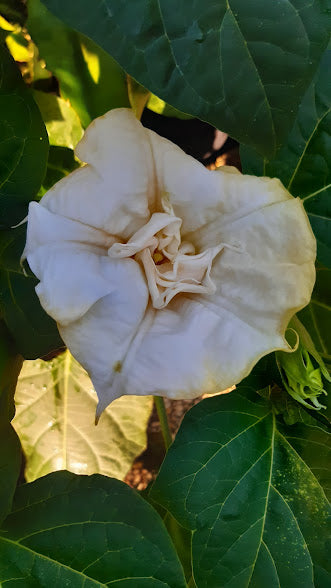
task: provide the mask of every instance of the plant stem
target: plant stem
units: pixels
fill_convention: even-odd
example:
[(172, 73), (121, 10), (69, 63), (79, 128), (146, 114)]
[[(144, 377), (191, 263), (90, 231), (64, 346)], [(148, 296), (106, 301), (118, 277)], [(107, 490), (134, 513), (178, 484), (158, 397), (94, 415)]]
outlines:
[(162, 397), (154, 396), (154, 401), (157, 411), (161, 427), (161, 430), (166, 450), (169, 448), (172, 442), (172, 437), (169, 426), (164, 400)]

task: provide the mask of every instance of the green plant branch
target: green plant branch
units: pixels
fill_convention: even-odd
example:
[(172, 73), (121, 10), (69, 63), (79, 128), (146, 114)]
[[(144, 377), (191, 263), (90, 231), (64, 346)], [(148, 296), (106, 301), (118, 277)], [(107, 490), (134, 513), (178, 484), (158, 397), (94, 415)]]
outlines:
[(154, 396), (154, 401), (156, 408), (161, 427), (161, 430), (166, 450), (169, 448), (172, 442), (172, 437), (168, 422), (166, 410), (163, 397)]

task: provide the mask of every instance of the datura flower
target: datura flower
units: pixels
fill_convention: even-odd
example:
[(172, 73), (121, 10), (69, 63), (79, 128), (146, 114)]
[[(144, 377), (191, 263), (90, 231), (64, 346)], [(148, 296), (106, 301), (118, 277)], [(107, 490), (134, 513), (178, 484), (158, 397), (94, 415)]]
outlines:
[(57, 322), (61, 336), (73, 354), (89, 373), (99, 398), (98, 415), (114, 399), (124, 394), (161, 396), (186, 399), (228, 388), (246, 376), (261, 357), (274, 350), (290, 350), (284, 335), (289, 319), (309, 301), (314, 282), (315, 240), (301, 202), (290, 195), (278, 180), (243, 175), (230, 166), (211, 172), (169, 141), (144, 128), (129, 109), (115, 109), (92, 122), (76, 149), (76, 155), (87, 164), (64, 178), (48, 191), (39, 203), (30, 203), (25, 255), (32, 270), (41, 282), (35, 287), (42, 306)]

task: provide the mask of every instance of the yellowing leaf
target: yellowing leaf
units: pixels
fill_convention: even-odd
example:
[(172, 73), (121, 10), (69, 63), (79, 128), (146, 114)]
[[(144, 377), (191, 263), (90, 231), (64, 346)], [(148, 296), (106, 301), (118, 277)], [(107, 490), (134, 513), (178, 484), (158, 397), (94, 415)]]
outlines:
[(124, 478), (133, 461), (146, 447), (146, 429), (153, 402), (152, 397), (125, 397), (115, 401), (104, 412), (97, 427), (94, 423), (97, 398), (88, 375), (67, 351), (49, 363), (41, 360), (24, 362), (15, 397), (17, 410), (13, 424), (20, 438), (27, 459), (26, 472), (26, 479), (30, 481), (56, 470), (65, 469), (77, 474), (89, 474), (98, 473), (120, 479)]

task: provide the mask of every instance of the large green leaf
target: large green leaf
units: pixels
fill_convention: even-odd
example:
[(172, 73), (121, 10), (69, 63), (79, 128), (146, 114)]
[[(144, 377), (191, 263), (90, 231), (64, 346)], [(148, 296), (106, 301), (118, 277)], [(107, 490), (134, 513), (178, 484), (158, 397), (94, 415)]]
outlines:
[(81, 366), (66, 352), (52, 361), (44, 362), (40, 360), (25, 362), (19, 380), (15, 396), (16, 414), (13, 424), (20, 438), (27, 459), (26, 468), (26, 480), (30, 481), (56, 470), (65, 469), (78, 474), (90, 474), (97, 473), (123, 479), (137, 456), (146, 448), (147, 442), (146, 428), (153, 404), (153, 397), (142, 397), (126, 396), (115, 401), (103, 412), (97, 428), (94, 423), (97, 400), (91, 381)]
[(48, 149), (48, 143), (46, 130), (38, 109), (32, 97), (29, 93), (21, 77), (18, 69), (5, 46), (0, 43), (0, 220), (0, 227), (9, 227), (23, 219), (26, 214), (28, 202), (34, 197), (39, 188), (45, 172)]
[(326, 50), (317, 73), (300, 106), (295, 123), (286, 143), (274, 159), (261, 158), (255, 153), (244, 148), (240, 151), (244, 172), (280, 178), (284, 185), (294, 196), (302, 198), (313, 230), (317, 240), (318, 252), (318, 258), (325, 265), (331, 267), (331, 185), (330, 170), (331, 148), (331, 115), (330, 111), (331, 97), (331, 85), (329, 79), (329, 75), (331, 64), (331, 50)]
[(309, 588), (326, 586), (327, 569), (330, 565), (325, 543), (328, 536), (326, 522), (328, 506), (323, 488), (326, 472), (327, 435), (323, 428), (314, 424), (288, 427), (278, 423), (268, 402), (262, 399), (250, 388), (243, 386), (234, 392), (201, 402), (188, 413), (167, 455), (151, 493), (153, 499), (169, 510), (181, 524), (194, 531), (192, 549), (194, 576), (198, 588), (236, 587)]
[(70, 100), (72, 106), (76, 111), (85, 128), (93, 119), (116, 107), (130, 107), (125, 74), (112, 58), (89, 39), (69, 28), (56, 18), (41, 4), (40, 0), (29, 0), (27, 28), (33, 40), (37, 45), (41, 57), (45, 60), (47, 68), (56, 76), (59, 82), (62, 97)]
[(6, 231), (0, 231), (0, 304), (3, 318), (15, 342), (17, 349), (25, 358), (32, 359), (42, 356), (64, 345), (56, 327), (56, 323), (44, 311), (41, 306), (35, 290), (38, 281), (29, 270), (24, 273), (20, 263), (20, 258), (23, 252), (25, 243), (26, 225), (22, 225), (17, 228)]
[(316, 274), (316, 283), (313, 292), (310, 304), (297, 314), (309, 332), (317, 350), (331, 371), (331, 307), (330, 296), (331, 270), (323, 267), (318, 267)]
[(21, 586), (42, 587), (50, 584), (75, 588), (88, 588), (115, 585), (124, 588), (186, 588), (184, 575), (173, 546), (160, 518), (150, 505), (124, 483), (98, 475), (90, 477), (76, 476), (67, 472), (57, 472), (18, 489), (12, 512), (5, 521), (0, 537), (0, 580), (10, 588)]
[(243, 143), (251, 144), (263, 153), (272, 154), (286, 136), (293, 122), (298, 104), (313, 75), (328, 40), (327, 25), (320, 0), (286, 0), (275, 2), (238, 0), (201, 3), (188, 0), (108, 0), (96, 3), (91, 0), (72, 2), (65, 0), (43, 0), (47, 7), (57, 16), (74, 28), (87, 35), (112, 55), (128, 73), (160, 98), (179, 109), (209, 122)]
[(21, 447), (17, 436), (13, 428), (10, 423), (14, 413), (14, 408), (13, 399), (17, 378), (23, 361), (16, 351), (7, 329), (3, 321), (0, 321), (0, 523), (11, 509), (11, 504), (20, 470), (21, 460)]
[(68, 102), (52, 94), (42, 92), (38, 91), (34, 91), (34, 98), (39, 108), (44, 120), (48, 134), (50, 145), (54, 146), (65, 147), (73, 149), (82, 137), (83, 131), (78, 116)]

